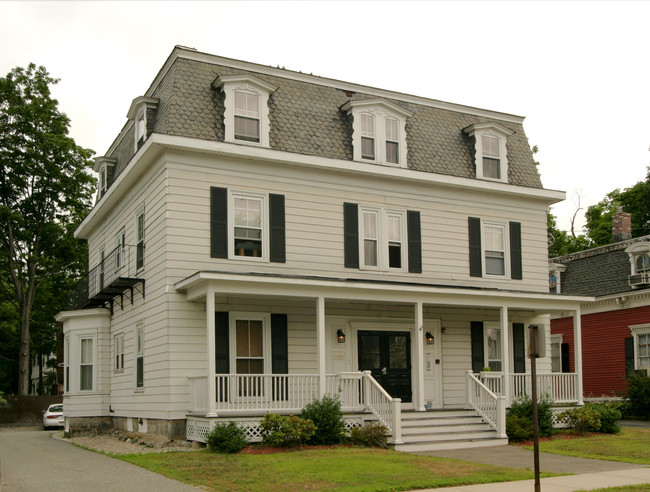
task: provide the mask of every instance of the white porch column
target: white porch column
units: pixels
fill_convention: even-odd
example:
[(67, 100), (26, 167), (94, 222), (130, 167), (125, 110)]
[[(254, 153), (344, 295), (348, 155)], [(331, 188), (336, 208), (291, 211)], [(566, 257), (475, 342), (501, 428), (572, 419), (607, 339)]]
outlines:
[(510, 381), (509, 377), (510, 373), (509, 332), (509, 327), (508, 310), (507, 306), (501, 306), (500, 311), (500, 316), (502, 340), (502, 368), (503, 378), (502, 394), (505, 398), (506, 403), (510, 401)]
[(317, 359), (319, 379), (319, 394), (321, 399), (325, 395), (326, 389), (326, 367), (325, 328), (325, 302), (324, 297), (317, 297)]
[(581, 311), (578, 307), (573, 314), (573, 326), (574, 348), (574, 357), (575, 371), (577, 375), (576, 392), (577, 390), (578, 405), (584, 405), (583, 396), (583, 384), (582, 361), (581, 323)]
[(415, 305), (415, 329), (414, 333), (415, 343), (415, 349), (414, 353), (415, 357), (415, 363), (416, 373), (415, 384), (416, 388), (414, 402), (413, 400), (415, 411), (425, 411), (424, 400), (424, 331), (423, 308), (422, 302), (417, 302)]
[(215, 304), (214, 291), (208, 288), (206, 295), (206, 312), (207, 346), (207, 386), (208, 408), (208, 412), (206, 416), (213, 417), (217, 417), (216, 406), (216, 372), (215, 349)]

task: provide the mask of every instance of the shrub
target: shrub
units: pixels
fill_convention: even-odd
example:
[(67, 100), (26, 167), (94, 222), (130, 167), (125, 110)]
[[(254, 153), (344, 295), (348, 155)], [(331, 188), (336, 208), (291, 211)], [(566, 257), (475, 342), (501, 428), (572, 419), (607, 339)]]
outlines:
[(612, 434), (620, 432), (620, 427), (617, 422), (621, 419), (621, 413), (618, 408), (620, 406), (616, 403), (600, 403), (596, 404), (589, 404), (589, 407), (598, 412), (600, 420), (600, 426), (597, 432)]
[(260, 424), (260, 428), (264, 444), (272, 446), (290, 446), (301, 445), (310, 437), (314, 434), (315, 428), (314, 424), (311, 420), (305, 419), (295, 416), (287, 416), (272, 414), (267, 414)]
[(598, 432), (601, 424), (599, 413), (590, 406), (585, 406), (565, 411), (558, 415), (558, 419), (565, 421), (569, 428), (574, 429), (578, 435), (584, 435), (589, 432)]
[[(553, 413), (551, 409), (551, 403), (547, 396), (543, 394), (542, 398), (538, 398), (538, 420), (539, 436), (546, 437), (553, 435)], [(532, 426), (533, 419), (533, 415), (532, 400), (528, 395), (514, 399), (507, 416), (515, 416), (528, 418)]]
[(519, 442), (529, 440), (533, 438), (533, 421), (527, 417), (518, 415), (508, 415), (506, 419), (506, 433), (510, 441), (515, 442)]
[(627, 378), (628, 386), (627, 392), (625, 397), (629, 405), (629, 415), (635, 417), (650, 419), (650, 378), (644, 372), (638, 371), (633, 373)]
[(239, 451), (248, 444), (245, 431), (232, 421), (228, 423), (218, 423), (206, 436), (206, 441), (210, 450), (225, 453), (235, 453)]
[(312, 437), (307, 441), (312, 444), (336, 444), (340, 443), (344, 435), (345, 429), (345, 425), (343, 421), (343, 414), (341, 410), (341, 403), (339, 397), (324, 396), (321, 400), (315, 400), (304, 407), (301, 414), (302, 418), (312, 420), (316, 427), (316, 431)]
[(350, 439), (353, 444), (370, 447), (387, 447), (387, 434), (388, 430), (385, 426), (378, 422), (366, 423), (361, 427), (355, 427), (351, 429), (350, 435)]

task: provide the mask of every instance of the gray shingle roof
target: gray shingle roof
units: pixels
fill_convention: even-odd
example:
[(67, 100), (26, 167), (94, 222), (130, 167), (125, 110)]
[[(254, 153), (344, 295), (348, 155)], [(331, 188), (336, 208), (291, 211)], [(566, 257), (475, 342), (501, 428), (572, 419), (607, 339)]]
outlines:
[[(212, 88), (211, 83), (220, 75), (249, 74), (279, 87), (269, 98), (270, 148), (283, 151), (352, 161), (352, 117), (339, 108), (351, 98), (346, 92), (338, 88), (210, 63), (178, 57), (150, 95), (160, 99), (153, 132), (216, 141), (224, 141), (224, 106), (223, 93)], [(475, 177), (473, 140), (463, 132), (463, 128), (478, 122), (496, 122), (515, 132), (507, 140), (509, 183), (526, 187), (543, 188), (528, 142), (521, 124), (403, 101), (384, 98), (392, 103), (400, 105), (413, 113), (406, 124), (409, 169), (468, 178)], [(111, 155), (117, 158), (116, 175), (120, 173), (133, 155), (133, 136), (125, 135), (119, 144), (115, 146)], [(356, 92), (350, 96), (354, 99), (377, 98), (377, 96)]]

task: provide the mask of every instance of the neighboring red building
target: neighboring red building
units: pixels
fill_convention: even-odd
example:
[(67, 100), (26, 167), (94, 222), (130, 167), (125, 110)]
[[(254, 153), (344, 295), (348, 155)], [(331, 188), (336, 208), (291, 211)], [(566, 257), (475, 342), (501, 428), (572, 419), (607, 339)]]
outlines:
[[(626, 377), (630, 370), (650, 369), (650, 236), (631, 239), (630, 214), (619, 211), (614, 217), (613, 240), (612, 244), (552, 259), (550, 265), (551, 290), (565, 294), (595, 296), (595, 302), (581, 306), (583, 393), (585, 397), (620, 396), (627, 390)], [(564, 317), (551, 320), (551, 339), (554, 371), (572, 372), (574, 357), (573, 322), (571, 317)]]

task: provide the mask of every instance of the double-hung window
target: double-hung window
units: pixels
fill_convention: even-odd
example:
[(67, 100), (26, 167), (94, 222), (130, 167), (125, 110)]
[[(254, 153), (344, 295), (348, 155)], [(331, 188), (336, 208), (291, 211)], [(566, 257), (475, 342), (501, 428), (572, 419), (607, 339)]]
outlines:
[(645, 370), (650, 372), (650, 324), (642, 324), (640, 325), (633, 325), (629, 327), (631, 331), (634, 341), (634, 370)]
[(270, 125), (268, 100), (277, 87), (259, 78), (247, 75), (225, 75), (217, 77), (212, 86), (224, 92), (224, 140), (228, 142), (269, 147), (269, 133)]
[(360, 249), (362, 261), (361, 268), (388, 270), (396, 270), (403, 271), (407, 253), (404, 239), (406, 235), (406, 211), (401, 211), (360, 207)]
[(263, 378), (254, 376), (271, 372), (270, 353), (271, 349), (270, 328), (270, 315), (253, 313), (231, 313), (230, 325), (231, 347), (231, 366), (235, 368), (236, 373), (241, 376), (238, 380), (237, 397), (255, 397), (262, 396), (265, 390)]
[(64, 373), (65, 391), (66, 393), (70, 391), (70, 359), (71, 355), (70, 348), (70, 340), (67, 336), (65, 339), (64, 352)]
[(123, 372), (124, 368), (124, 334), (119, 334), (114, 337), (114, 372), (118, 373)]
[(233, 194), (233, 235), (233, 255), (259, 258), (263, 258), (263, 242), (265, 234), (263, 219), (264, 215), (264, 199), (261, 197)]
[(501, 332), (500, 328), (492, 327), (486, 322), (485, 333), (485, 359), (487, 363), (487, 367), (489, 367), (491, 371), (500, 372), (502, 371), (502, 355)]
[(137, 148), (140, 148), (144, 142), (146, 138), (146, 113), (144, 109), (139, 112), (139, 113), (136, 119), (135, 130), (136, 134), (135, 138), (136, 140), (136, 144)]
[(79, 387), (80, 391), (93, 391), (94, 373), (94, 338), (80, 338), (80, 362), (79, 366), (80, 380)]
[(506, 230), (505, 225), (497, 224), (483, 223), (484, 257), (485, 271), (486, 275), (505, 276), (506, 274), (505, 254), (506, 248)]
[(240, 91), (234, 91), (235, 101), (235, 113), (234, 120), (235, 126), (234, 139), (260, 143), (260, 96), (252, 93)]
[(406, 119), (413, 114), (401, 106), (379, 99), (370, 100), (351, 100), (344, 104), (341, 109), (352, 115), (352, 123), (353, 133), (352, 137), (353, 159), (357, 161), (396, 166), (406, 167), (407, 148), (406, 143)]
[(363, 113), (361, 116), (361, 155), (362, 159), (375, 160), (375, 119), (372, 115)]
[(483, 134), (482, 140), (483, 177), (501, 181), (500, 152), (500, 139), (496, 137)]
[(127, 115), (129, 120), (133, 122), (134, 128), (133, 132), (134, 136), (134, 149), (136, 153), (142, 146), (152, 131), (159, 99), (145, 96), (140, 96), (133, 100)]
[(144, 388), (144, 326), (142, 322), (138, 322), (136, 325), (136, 388)]
[(125, 230), (123, 229), (116, 235), (115, 240), (116, 249), (115, 252), (115, 269), (118, 277), (121, 269), (124, 264), (125, 260)]

